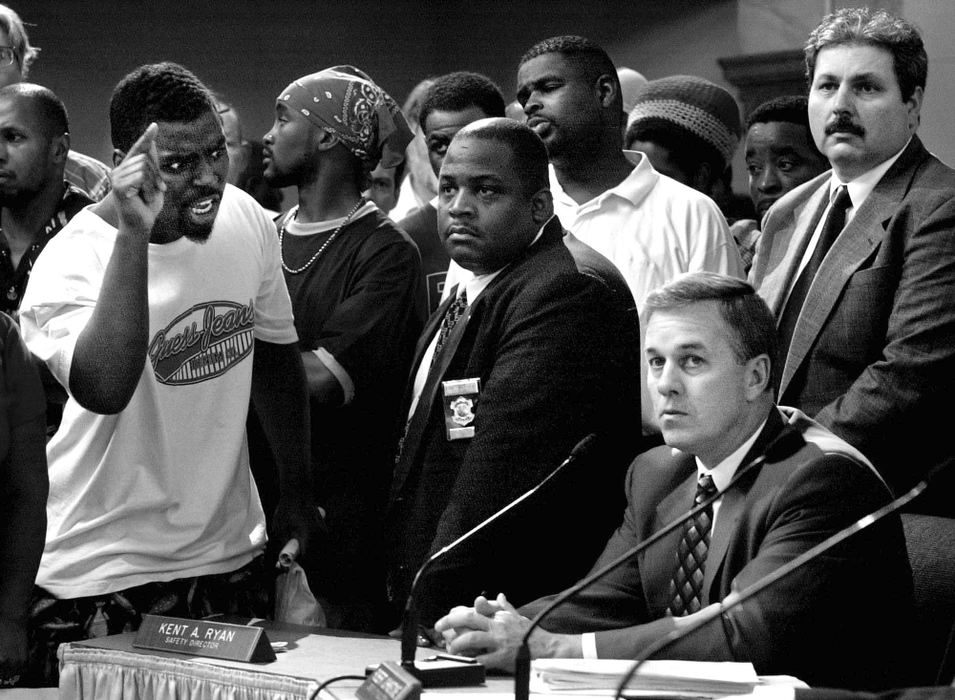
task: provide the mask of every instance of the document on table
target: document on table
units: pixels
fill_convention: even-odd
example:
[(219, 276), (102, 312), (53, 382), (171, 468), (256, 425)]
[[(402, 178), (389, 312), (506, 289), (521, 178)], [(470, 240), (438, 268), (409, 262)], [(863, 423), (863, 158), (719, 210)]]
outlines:
[[(749, 694), (761, 683), (751, 663), (721, 662), (703, 662), (668, 660), (651, 660), (644, 663), (628, 685), (626, 697), (647, 697), (711, 698), (729, 695)], [(533, 661), (530, 688), (532, 692), (546, 694), (600, 695), (613, 694), (620, 680), (633, 664), (630, 660), (543, 659)]]

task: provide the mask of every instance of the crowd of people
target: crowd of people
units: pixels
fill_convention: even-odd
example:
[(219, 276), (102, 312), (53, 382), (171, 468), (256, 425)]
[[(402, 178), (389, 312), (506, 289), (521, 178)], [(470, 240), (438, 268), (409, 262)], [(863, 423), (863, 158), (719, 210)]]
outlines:
[[(682, 527), (556, 611), (529, 637), (533, 657), (633, 658), (667, 634), (693, 625), (725, 600), (902, 493), (951, 457), (944, 406), (955, 372), (955, 172), (930, 154), (917, 135), (929, 61), (919, 31), (903, 18), (861, 7), (829, 14), (805, 42), (808, 93), (771, 99), (743, 118), (732, 94), (708, 80), (681, 74), (653, 80), (614, 64), (597, 42), (575, 35), (549, 37), (528, 48), (515, 68), (516, 103), (480, 72), (460, 71), (424, 79), (401, 106), (361, 68), (341, 64), (276, 84), (273, 125), (258, 143), (243, 132), (237, 111), (184, 66), (168, 62), (140, 66), (119, 81), (109, 102), (112, 166), (71, 151), (67, 108), (51, 90), (26, 81), (35, 53), (17, 13), (0, 4), (0, 451), (6, 495), (0, 527), (0, 684), (55, 685), (59, 644), (137, 629), (143, 615), (271, 617), (277, 552), (293, 541), (329, 628), (394, 633), (423, 562), (538, 484), (589, 434), (591, 448), (503, 521), (437, 561), (417, 585), (421, 644), (438, 644), (507, 672), (531, 620), (555, 595), (676, 519)], [(913, 622), (913, 583), (900, 519), (896, 514), (712, 621), (663, 652), (674, 659), (751, 661), (759, 674), (792, 674), (814, 685), (874, 690), (914, 683), (906, 644)], [(730, 163), (739, 147), (745, 152), (750, 197), (731, 193)], [(295, 187), (296, 203), (283, 211), (278, 189)], [(921, 506), (953, 515), (941, 497)]]

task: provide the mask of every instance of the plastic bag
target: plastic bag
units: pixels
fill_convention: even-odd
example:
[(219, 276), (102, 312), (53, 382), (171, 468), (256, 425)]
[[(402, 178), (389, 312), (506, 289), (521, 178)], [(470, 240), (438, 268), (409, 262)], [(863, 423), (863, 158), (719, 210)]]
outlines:
[(295, 561), (298, 551), (298, 542), (294, 539), (280, 552), (278, 566), (283, 570), (276, 578), (274, 621), (309, 626), (326, 627), (326, 619), (324, 611), (310, 590), (304, 569)]

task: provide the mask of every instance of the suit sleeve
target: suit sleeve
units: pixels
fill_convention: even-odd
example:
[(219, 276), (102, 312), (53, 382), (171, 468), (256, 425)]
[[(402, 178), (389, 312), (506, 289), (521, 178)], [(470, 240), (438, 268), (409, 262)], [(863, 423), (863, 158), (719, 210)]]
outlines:
[[(901, 264), (867, 269), (856, 273), (849, 284), (871, 286), (871, 292), (856, 297), (873, 305), (882, 299), (891, 304), (881, 352), (846, 390), (818, 412), (815, 418), (874, 460), (892, 485), (907, 489), (920, 474), (898, 473), (909, 466), (879, 457), (900, 453), (899, 444), (920, 444), (930, 460), (949, 451), (943, 407), (948, 404), (955, 385), (955, 250), (955, 202), (948, 198), (932, 211), (922, 211), (913, 205), (901, 210), (890, 225), (914, 229), (897, 243), (888, 235), (884, 244), (900, 247), (884, 252), (890, 257), (901, 256)], [(853, 335), (873, 332), (867, 328), (848, 329), (847, 345), (854, 342)], [(872, 313), (863, 308), (858, 315)]]
[[(624, 563), (551, 611), (542, 622), (542, 627), (548, 631), (572, 634), (635, 626), (650, 620), (637, 559), (632, 557)], [(616, 559), (643, 540), (647, 535), (638, 524), (644, 518), (631, 497), (624, 512), (623, 521), (610, 537), (604, 549), (587, 576), (592, 574)], [(532, 619), (561, 594), (556, 594), (541, 598), (521, 607), (520, 614)], [(634, 495), (634, 483), (640, 481), (639, 476), (634, 477), (636, 463), (627, 473), (626, 492)]]

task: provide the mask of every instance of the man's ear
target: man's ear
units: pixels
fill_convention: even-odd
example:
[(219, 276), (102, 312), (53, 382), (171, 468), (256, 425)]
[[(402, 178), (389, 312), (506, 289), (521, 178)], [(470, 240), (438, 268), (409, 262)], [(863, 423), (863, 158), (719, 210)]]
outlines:
[(543, 188), (531, 196), (532, 216), (533, 220), (539, 225), (542, 225), (551, 218), (554, 212), (552, 196), (550, 190), (546, 188)]
[(908, 106), (909, 128), (913, 132), (919, 127), (920, 121), (920, 112), (924, 97), (924, 92), (921, 86), (916, 86), (910, 98), (905, 102)]
[(615, 77), (608, 74), (601, 74), (597, 79), (594, 86), (597, 97), (603, 107), (608, 109), (613, 103), (615, 98), (619, 91), (619, 83)]
[(122, 162), (126, 155), (124, 151), (118, 149), (114, 149), (112, 153), (112, 161), (114, 169)]
[(52, 140), (51, 145), (52, 155), (56, 163), (65, 162), (69, 154), (71, 142), (69, 132), (65, 132)]
[(318, 150), (323, 151), (329, 150), (341, 142), (338, 136), (329, 130), (324, 128), (316, 127), (316, 134), (313, 138)]
[(751, 401), (756, 399), (769, 390), (771, 379), (771, 369), (769, 357), (765, 354), (761, 354), (747, 361), (745, 365), (746, 369), (746, 397)]

